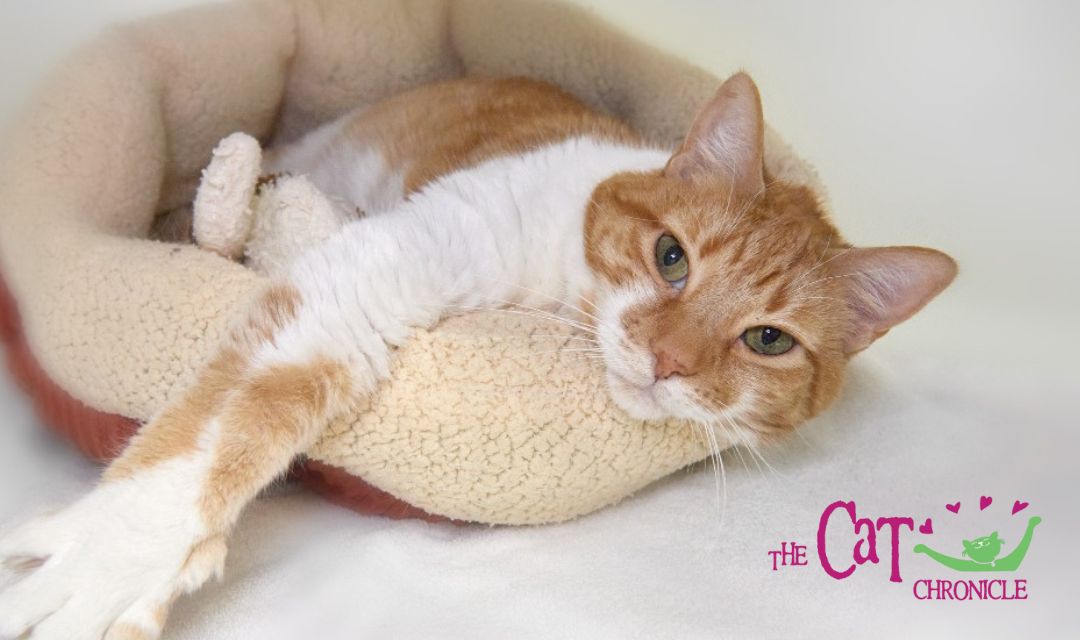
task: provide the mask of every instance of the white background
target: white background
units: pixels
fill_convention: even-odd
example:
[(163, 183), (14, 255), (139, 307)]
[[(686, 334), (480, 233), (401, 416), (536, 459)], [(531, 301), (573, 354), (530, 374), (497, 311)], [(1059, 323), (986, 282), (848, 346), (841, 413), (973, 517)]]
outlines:
[[(772, 478), (730, 454), (725, 530), (731, 544), (711, 547), (710, 518), (683, 511), (711, 505), (712, 479), (707, 471), (677, 478), (627, 504), (571, 525), (538, 530), (480, 533), (368, 521), (294, 494), (263, 502), (246, 519), (230, 560), (230, 583), (180, 608), (175, 632), (243, 638), (289, 589), (274, 584), (285, 533), (303, 517), (318, 521), (327, 544), (374, 546), (385, 551), (378, 562), (339, 563), (384, 580), (409, 568), (399, 583), (350, 587), (379, 611), (417, 614), (443, 630), (473, 630), (480, 636), (521, 629), (490, 610), (508, 602), (505, 578), (492, 563), (507, 563), (533, 584), (516, 588), (548, 601), (520, 619), (547, 618), (552, 634), (595, 623), (586, 612), (624, 617), (628, 626), (593, 626), (594, 635), (623, 636), (626, 628), (693, 635), (704, 631), (694, 620), (730, 634), (856, 632), (897, 599), (862, 600), (861, 589), (879, 588), (871, 579), (840, 588), (807, 579), (772, 583), (739, 554), (765, 553), (745, 530), (776, 537), (790, 521), (774, 514), (778, 507), (797, 514), (800, 504), (787, 496), (813, 482), (818, 513), (831, 488), (877, 487), (867, 500), (883, 509), (939, 499), (944, 478), (974, 495), (997, 489), (1000, 501), (1023, 487), (1046, 506), (1042, 555), (1029, 560), (1037, 599), (1009, 610), (935, 608), (933, 613), (956, 625), (982, 621), (982, 637), (1035, 631), (1062, 633), (1064, 593), (1066, 559), (1076, 548), (1064, 542), (1076, 518), (1075, 421), (1077, 374), (1080, 174), (1080, 3), (1064, 2), (913, 1), (909, 2), (726, 2), (710, 0), (578, 0), (646, 39), (722, 75), (742, 67), (753, 74), (762, 90), (767, 119), (823, 174), (840, 229), (858, 244), (923, 244), (944, 249), (961, 261), (962, 277), (938, 302), (876, 346), (839, 408), (806, 430), (816, 450), (776, 452), (780, 476)], [(0, 125), (9, 121), (35, 83), (66, 49), (112, 20), (192, 3), (185, 0), (0, 0)], [(82, 492), (96, 471), (40, 431), (25, 405), (7, 386), (0, 386), (1, 466), (20, 483), (0, 492), (0, 516), (22, 511), (43, 496), (59, 500)], [(451, 581), (441, 560), (448, 549), (471, 571), (463, 582)], [(434, 606), (402, 610), (393, 593), (407, 593)], [(610, 582), (627, 580), (636, 595), (609, 591), (626, 602), (602, 597)], [(476, 606), (493, 617), (476, 628), (464, 622)], [(406, 561), (430, 551), (426, 572)], [(378, 615), (369, 610), (367, 632), (379, 632)], [(227, 617), (229, 627), (206, 626), (215, 615)], [(436, 580), (430, 591), (402, 585)], [(924, 609), (907, 612), (906, 624), (927, 614)], [(904, 461), (888, 457), (890, 447), (904, 450)], [(706, 576), (693, 571), (703, 563), (717, 568)], [(762, 598), (775, 599), (776, 620)], [(922, 454), (924, 441), (940, 447)]]

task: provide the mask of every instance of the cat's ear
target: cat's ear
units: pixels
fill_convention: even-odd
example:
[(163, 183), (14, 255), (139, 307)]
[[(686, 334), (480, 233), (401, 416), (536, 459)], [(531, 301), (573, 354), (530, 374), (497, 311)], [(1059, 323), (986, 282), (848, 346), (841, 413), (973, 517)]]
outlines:
[(995, 531), (989, 536), (991, 540), (997, 541), (998, 539), (998, 532)]
[(964, 554), (966, 555), (967, 551), (972, 548), (973, 544), (971, 541), (966, 540), (962, 540), (962, 543), (964, 547)]
[(726, 80), (713, 97), (698, 114), (682, 145), (669, 161), (665, 170), (667, 176), (684, 180), (706, 179), (727, 182), (739, 193), (751, 196), (756, 195), (764, 189), (763, 157), (764, 153), (764, 126), (760, 96), (754, 81), (746, 73), (737, 73)]
[(831, 278), (844, 289), (845, 299), (852, 312), (851, 323), (843, 340), (846, 354), (853, 354), (864, 349), (894, 326), (911, 317), (950, 284), (957, 274), (957, 266), (954, 260), (942, 252), (920, 247), (879, 247), (844, 249), (828, 262)]

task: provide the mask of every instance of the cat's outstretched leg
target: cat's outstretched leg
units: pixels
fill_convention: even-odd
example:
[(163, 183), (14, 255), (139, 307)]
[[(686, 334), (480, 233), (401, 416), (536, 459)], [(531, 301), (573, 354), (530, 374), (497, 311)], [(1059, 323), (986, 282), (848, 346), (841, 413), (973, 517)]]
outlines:
[[(294, 456), (312, 444), (324, 424), (344, 407), (354, 392), (352, 363), (313, 350), (305, 358), (290, 358), (278, 352), (278, 343), (286, 332), (295, 332), (304, 302), (296, 288), (281, 284), (262, 293), (247, 318), (235, 328), (186, 394), (143, 428), (124, 453), (107, 470), (99, 487), (68, 509), (26, 524), (0, 539), (0, 560), (8, 564), (31, 562), (31, 572), (0, 595), (0, 637), (18, 637), (31, 629), (33, 639), (54, 640), (157, 638), (173, 599), (222, 573), (226, 550), (225, 539), (244, 506), (266, 485), (286, 470)], [(376, 359), (389, 357), (386, 348), (369, 354)]]
[(0, 560), (40, 559), (44, 562), (20, 582), (0, 594), (0, 636), (18, 636), (32, 627), (35, 640), (93, 640), (123, 638), (154, 638), (159, 632), (173, 597), (196, 588), (222, 570), (226, 536), (245, 505), (313, 443), (326, 423), (389, 376), (391, 348), (407, 341), (412, 327), (432, 325), (448, 309), (495, 305), (515, 294), (513, 285), (490, 276), (520, 269), (514, 236), (496, 242), (488, 221), (465, 201), (433, 198), (406, 202), (400, 210), (352, 223), (290, 266), (287, 278), (261, 295), (190, 389), (139, 432), (123, 455), (110, 466), (100, 487), (70, 508), (0, 539)]

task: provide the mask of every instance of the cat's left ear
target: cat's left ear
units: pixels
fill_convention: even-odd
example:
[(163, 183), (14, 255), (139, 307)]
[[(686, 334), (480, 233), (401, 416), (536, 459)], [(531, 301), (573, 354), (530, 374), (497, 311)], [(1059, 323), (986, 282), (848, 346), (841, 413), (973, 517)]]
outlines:
[(684, 180), (715, 180), (727, 183), (738, 193), (747, 196), (754, 196), (764, 189), (764, 125), (760, 96), (754, 81), (746, 73), (737, 73), (726, 80), (713, 97), (699, 113), (680, 148), (669, 161), (665, 170), (667, 176)]
[(864, 349), (894, 326), (911, 317), (948, 286), (957, 275), (957, 265), (951, 257), (936, 250), (918, 247), (847, 248), (828, 261), (830, 276), (838, 285), (843, 287), (846, 301), (852, 312), (851, 323), (844, 339), (844, 351), (850, 355)]

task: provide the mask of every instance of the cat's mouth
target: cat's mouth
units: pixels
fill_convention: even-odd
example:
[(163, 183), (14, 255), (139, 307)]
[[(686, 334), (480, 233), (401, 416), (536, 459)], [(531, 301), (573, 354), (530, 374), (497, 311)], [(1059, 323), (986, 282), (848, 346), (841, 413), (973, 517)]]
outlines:
[(678, 416), (680, 404), (686, 402), (685, 393), (675, 389), (676, 381), (656, 378), (654, 374), (655, 362), (653, 354), (647, 349), (633, 342), (627, 335), (623, 316), (629, 308), (652, 299), (652, 291), (644, 286), (624, 289), (611, 294), (604, 304), (600, 306), (598, 336), (604, 356), (608, 390), (613, 400), (631, 417), (642, 420), (661, 420)]
[(633, 417), (642, 420), (661, 420), (672, 416), (672, 412), (665, 407), (665, 401), (668, 395), (666, 388), (652, 376), (647, 382), (642, 377), (630, 377), (609, 367), (607, 373), (608, 386), (612, 397), (621, 408)]

